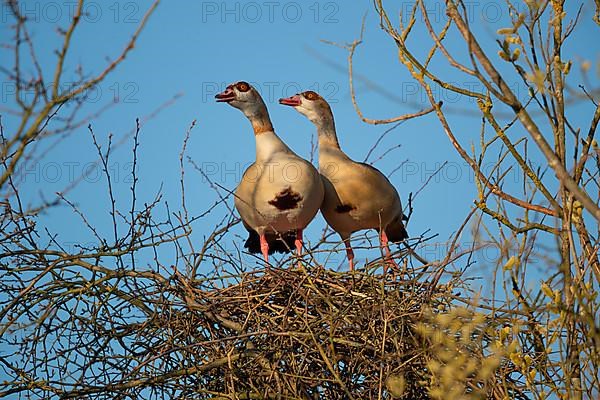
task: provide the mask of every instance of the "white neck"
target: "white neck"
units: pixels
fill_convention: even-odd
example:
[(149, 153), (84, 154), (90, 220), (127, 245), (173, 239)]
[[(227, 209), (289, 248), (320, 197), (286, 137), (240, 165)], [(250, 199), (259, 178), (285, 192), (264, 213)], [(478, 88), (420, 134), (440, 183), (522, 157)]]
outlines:
[(259, 134), (255, 135), (256, 143), (256, 162), (268, 162), (276, 152), (289, 152), (291, 151), (287, 145), (281, 140), (275, 132), (271, 131), (266, 131)]

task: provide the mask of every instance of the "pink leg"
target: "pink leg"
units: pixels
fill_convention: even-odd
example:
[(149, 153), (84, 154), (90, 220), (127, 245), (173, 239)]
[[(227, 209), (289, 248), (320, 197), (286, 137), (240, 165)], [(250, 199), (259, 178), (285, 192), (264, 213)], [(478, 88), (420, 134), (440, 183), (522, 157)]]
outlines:
[(268, 253), (269, 247), (264, 234), (262, 234), (258, 237), (260, 237), (260, 243), (261, 251), (263, 255), (265, 261), (268, 265)]
[(295, 245), (297, 253), (298, 259), (298, 268), (302, 267), (300, 260), (301, 255), (302, 253), (303, 239), (302, 234), (302, 230), (298, 229), (296, 233)]
[(300, 229), (298, 229), (296, 233), (295, 245), (297, 253), (297, 254), (299, 257), (302, 253), (303, 239), (302, 232), (304, 232)]
[(385, 251), (385, 260), (384, 275), (386, 275), (388, 266), (392, 267), (393, 269), (397, 270), (398, 268), (397, 264), (394, 261), (392, 257), (391, 252), (389, 248), (389, 242), (386, 234), (383, 228), (380, 232), (380, 244), (381, 248)]
[(346, 238), (344, 239), (343, 240), (345, 245), (347, 257), (349, 263), (349, 267), (350, 271), (354, 271), (354, 261), (353, 263), (354, 255), (350, 242), (350, 238)]

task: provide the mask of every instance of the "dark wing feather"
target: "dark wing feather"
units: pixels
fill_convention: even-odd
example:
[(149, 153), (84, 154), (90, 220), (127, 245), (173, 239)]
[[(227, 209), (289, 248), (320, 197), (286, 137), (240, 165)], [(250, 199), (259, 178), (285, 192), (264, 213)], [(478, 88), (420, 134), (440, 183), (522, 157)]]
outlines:
[[(287, 253), (295, 248), (296, 233), (293, 231), (284, 233), (280, 238), (279, 235), (267, 235), (266, 237), (269, 248), (269, 255), (276, 253)], [(247, 228), (249, 235), (244, 246), (251, 254), (260, 254), (261, 252), (259, 235), (256, 231)]]
[(396, 216), (392, 221), (385, 229), (386, 236), (388, 237), (388, 240), (397, 243), (409, 238), (408, 234), (406, 230), (402, 221), (403, 214), (401, 212), (400, 215)]

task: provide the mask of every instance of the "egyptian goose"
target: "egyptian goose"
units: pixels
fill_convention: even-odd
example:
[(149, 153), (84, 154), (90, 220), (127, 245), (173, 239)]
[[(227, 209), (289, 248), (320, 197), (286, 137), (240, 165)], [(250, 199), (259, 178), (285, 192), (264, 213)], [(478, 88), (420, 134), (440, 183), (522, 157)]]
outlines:
[(225, 102), (234, 107), (240, 109), (252, 124), (256, 143), (256, 161), (244, 173), (241, 181), (236, 189), (234, 203), (249, 234), (245, 247), (250, 253), (261, 253), (268, 266), (268, 255), (277, 252), (288, 252), (295, 247), (299, 257), (302, 249), (302, 232), (318, 212), (324, 198), (324, 189), (320, 175), (311, 163), (296, 155), (279, 137), (274, 131), (266, 106), (257, 90), (248, 83), (241, 81), (230, 85), (223, 92), (216, 95), (217, 102)]
[(344, 242), (350, 269), (354, 268), (354, 255), (349, 238), (353, 232), (365, 229), (375, 229), (379, 232), (380, 246), (385, 252), (386, 260), (386, 271), (388, 264), (395, 266), (391, 256), (388, 241), (400, 242), (408, 238), (403, 222), (404, 217), (399, 194), (384, 174), (370, 165), (351, 160), (340, 148), (336, 133), (333, 115), (330, 106), (320, 95), (313, 91), (308, 91), (286, 98), (279, 99), (280, 104), (292, 106), (317, 126), (319, 154), (319, 170), (323, 177), (325, 189), (325, 197), (321, 210), (327, 222), (341, 237)]

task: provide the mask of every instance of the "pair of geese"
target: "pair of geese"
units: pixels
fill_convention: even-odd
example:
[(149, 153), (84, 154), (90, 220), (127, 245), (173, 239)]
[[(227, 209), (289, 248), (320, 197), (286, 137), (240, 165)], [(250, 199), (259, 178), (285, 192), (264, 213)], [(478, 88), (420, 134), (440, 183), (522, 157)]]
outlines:
[(405, 218), (397, 191), (385, 176), (377, 169), (367, 164), (353, 161), (339, 147), (331, 106), (315, 91), (308, 91), (280, 99), (278, 103), (293, 107), (308, 118), (317, 127), (319, 152), (319, 172), (311, 163), (295, 154), (274, 131), (266, 106), (257, 90), (246, 82), (240, 81), (232, 84), (215, 96), (218, 102), (225, 102), (242, 111), (252, 124), (256, 142), (256, 162), (246, 170), (236, 190), (234, 203), (249, 234), (245, 247), (251, 253), (261, 253), (268, 266), (268, 256), (276, 252), (289, 252), (295, 247), (299, 257), (302, 252), (302, 232), (320, 209), (329, 226), (339, 234), (344, 243), (350, 270), (354, 270), (354, 255), (349, 238), (353, 232), (373, 228), (379, 232), (380, 246), (385, 255), (385, 271), (388, 265), (396, 267), (387, 242), (400, 242), (408, 238), (403, 222)]

